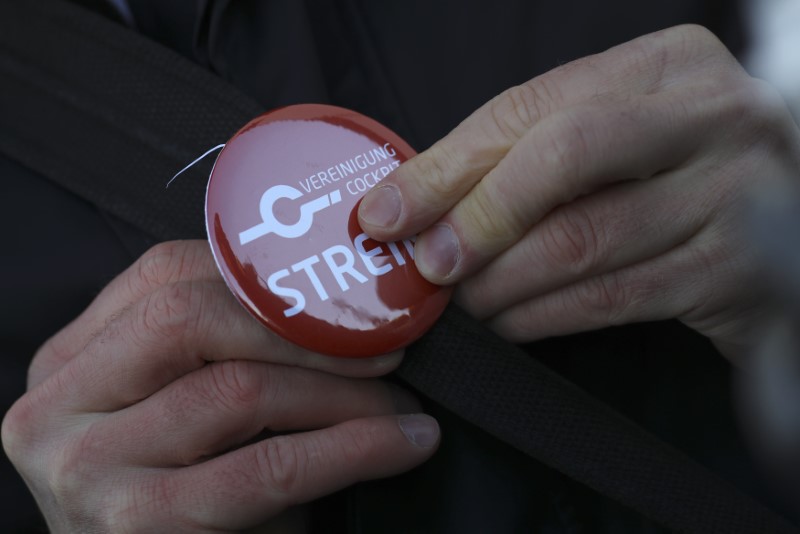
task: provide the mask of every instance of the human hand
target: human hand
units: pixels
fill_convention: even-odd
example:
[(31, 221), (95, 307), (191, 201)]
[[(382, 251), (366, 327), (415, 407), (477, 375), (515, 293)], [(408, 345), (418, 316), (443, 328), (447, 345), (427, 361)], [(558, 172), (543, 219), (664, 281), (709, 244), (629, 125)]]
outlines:
[[(439, 442), (436, 421), (425, 415), (396, 415), (419, 409), (411, 395), (371, 377), (388, 373), (400, 363), (401, 352), (371, 359), (336, 359), (310, 353), (280, 339), (249, 317), (224, 285), (205, 241), (163, 243), (151, 250), (104, 289), (86, 311), (39, 350), (30, 366), (28, 392), (12, 407), (3, 421), (2, 436), (5, 452), (24, 477), (54, 532), (225, 531), (253, 527), (291, 506), (317, 498), (360, 480), (389, 476), (412, 468), (430, 457)], [(285, 434), (246, 444), (265, 429)]]
[(786, 179), (800, 170), (800, 135), (782, 101), (771, 88), (749, 76), (711, 32), (695, 26), (682, 26), (646, 36), (599, 54), (570, 63), (505, 92), (483, 106), (441, 141), (406, 163), (365, 196), (358, 215), (363, 229), (376, 240), (393, 240), (419, 233), (416, 243), (416, 265), (428, 280), (442, 284), (461, 283), (455, 297), (469, 312), (512, 341), (524, 341), (633, 322), (677, 318), (707, 336), (729, 357), (749, 349), (764, 305), (754, 257), (738, 225), (751, 189)]

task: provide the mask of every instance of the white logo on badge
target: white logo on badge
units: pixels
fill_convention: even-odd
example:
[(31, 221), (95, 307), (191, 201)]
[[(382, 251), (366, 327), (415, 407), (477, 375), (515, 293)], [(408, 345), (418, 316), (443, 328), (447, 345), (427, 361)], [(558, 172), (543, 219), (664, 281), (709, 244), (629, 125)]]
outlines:
[(296, 223), (289, 225), (283, 224), (274, 217), (273, 206), (278, 200), (283, 199), (295, 200), (301, 197), (302, 193), (293, 187), (286, 185), (276, 185), (265, 191), (260, 200), (259, 208), (262, 222), (244, 231), (239, 234), (240, 244), (243, 245), (270, 233), (286, 238), (296, 238), (306, 234), (313, 224), (314, 215), (318, 212), (341, 201), (341, 194), (339, 190), (334, 191), (300, 205), (300, 217)]

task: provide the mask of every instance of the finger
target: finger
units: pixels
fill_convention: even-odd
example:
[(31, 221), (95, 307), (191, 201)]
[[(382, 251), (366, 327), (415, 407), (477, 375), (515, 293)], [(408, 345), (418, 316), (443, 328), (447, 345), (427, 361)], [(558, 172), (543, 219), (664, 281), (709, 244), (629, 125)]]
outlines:
[(227, 454), (205, 463), (173, 472), (161, 481), (160, 487), (172, 505), (170, 511), (188, 518), (194, 524), (223, 529), (245, 528), (277, 513), (289, 506), (315, 499), (360, 481), (390, 476), (409, 470), (429, 458), (438, 446), (439, 430), (435, 420), (425, 415), (375, 417), (349, 421), (328, 429), (272, 438)]
[(402, 165), (376, 188), (366, 194), (359, 208), (359, 223), (370, 236), (381, 241), (392, 241), (413, 235), (430, 226), (449, 210), (481, 180), (536, 123), (557, 111), (612, 93), (623, 99), (636, 95), (656, 93), (665, 87), (675, 87), (682, 79), (693, 81), (697, 74), (714, 67), (717, 72), (726, 69), (740, 73), (741, 69), (717, 38), (705, 29), (695, 26), (682, 26), (641, 37), (597, 55), (577, 60), (504, 92), (480, 108), (442, 140)]
[(123, 312), (89, 343), (81, 355), (69, 362), (42, 385), (50, 397), (56, 398), (59, 407), (69, 411), (114, 411), (141, 401), (174, 380), (203, 366), (209, 361), (240, 359), (307, 367), (342, 374), (357, 376), (373, 376), (390, 372), (399, 364), (402, 357), (400, 351), (361, 363), (312, 353), (285, 340), (253, 320), (234, 298), (222, 282), (183, 282), (159, 288)]
[(679, 169), (659, 176), (646, 182), (636, 181), (619, 184), (592, 195), (585, 196), (558, 208), (533, 227), (522, 239), (474, 275), (463, 281), (458, 287), (455, 299), (465, 310), (478, 319), (483, 320), (517, 304), (551, 292), (590, 277), (620, 269), (663, 254), (685, 242), (698, 233), (708, 217), (704, 199), (714, 193), (703, 190), (709, 186), (699, 182), (689, 169)]
[[(142, 402), (108, 418), (98, 425), (98, 432), (110, 436), (117, 436), (119, 440), (103, 445), (131, 464), (164, 467), (192, 465), (248, 440), (266, 429), (273, 431), (306, 430), (328, 427), (351, 419), (400, 413), (417, 413), (421, 408), (412, 395), (395, 386), (376, 380), (346, 378), (311, 370), (244, 361), (226, 361), (212, 364), (181, 378)], [(134, 434), (124, 429), (139, 429)]]
[[(648, 178), (666, 169), (682, 164), (703, 145), (710, 128), (715, 124), (706, 96), (712, 89), (697, 90), (582, 104), (549, 116), (531, 129), (520, 143), (444, 217), (434, 227), (420, 235), (415, 244), (415, 260), (422, 275), (434, 283), (449, 284), (461, 280), (521, 238), (532, 225), (558, 206), (622, 180)], [(686, 100), (690, 96), (703, 101), (703, 107)]]
[(35, 356), (29, 370), (28, 388), (32, 388), (62, 366), (84, 348), (91, 338), (104, 328), (107, 323), (123, 310), (159, 287), (173, 283), (192, 280), (199, 281), (221, 280), (207, 241), (197, 240), (164, 242), (153, 247), (109, 284), (80, 316), (45, 343)]
[[(629, 267), (590, 278), (512, 307), (487, 322), (491, 328), (510, 341), (523, 342), (631, 323), (678, 318), (691, 327), (705, 332), (711, 336), (736, 334), (725, 330), (741, 322), (742, 317), (733, 317), (725, 313), (725, 309), (738, 310), (747, 309), (748, 290), (741, 291), (741, 287), (756, 271), (752, 258), (741, 249), (735, 248), (712, 232), (704, 232), (670, 253)], [(759, 290), (753, 287), (753, 298)], [(712, 317), (716, 324), (706, 323)]]

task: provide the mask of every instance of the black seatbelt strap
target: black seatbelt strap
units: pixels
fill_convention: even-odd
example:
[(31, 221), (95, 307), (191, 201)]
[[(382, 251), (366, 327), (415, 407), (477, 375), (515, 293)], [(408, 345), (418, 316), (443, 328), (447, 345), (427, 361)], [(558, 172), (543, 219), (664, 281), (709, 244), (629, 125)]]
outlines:
[[(195, 167), (166, 190), (166, 181), (186, 163), (210, 147), (224, 141), (263, 109), (230, 85), (174, 53), (121, 26), (62, 0), (0, 0), (0, 151), (95, 204), (160, 239), (204, 238), (204, 193), (209, 167)], [(731, 486), (486, 329), (452, 306), (429, 334), (409, 348), (399, 376), (428, 397), (521, 451), (672, 529), (696, 532), (795, 532), (782, 518), (745, 496)]]

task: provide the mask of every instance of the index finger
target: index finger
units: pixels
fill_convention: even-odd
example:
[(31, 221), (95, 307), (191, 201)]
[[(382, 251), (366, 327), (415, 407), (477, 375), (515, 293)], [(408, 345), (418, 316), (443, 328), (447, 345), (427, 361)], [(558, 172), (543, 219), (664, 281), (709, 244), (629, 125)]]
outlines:
[(170, 284), (188, 281), (208, 281), (221, 280), (206, 240), (186, 240), (161, 243), (151, 248), (124, 271), (115, 278), (102, 290), (81, 315), (45, 342), (34, 357), (29, 368), (28, 387), (31, 388), (60, 368), (87, 346), (90, 340), (125, 309), (158, 288)]
[(192, 282), (163, 286), (125, 310), (87, 344), (86, 348), (43, 382), (39, 389), (40, 394), (32, 396), (35, 401), (68, 413), (105, 412), (116, 411), (138, 403), (181, 377), (201, 368), (211, 361), (248, 360), (311, 368), (336, 374), (355, 376), (379, 376), (392, 371), (403, 359), (400, 351), (377, 358), (354, 360), (324, 356), (301, 348), (280, 337), (254, 320), (234, 298), (222, 282)]
[[(125, 339), (142, 328), (141, 322), (130, 319), (138, 312), (158, 318), (150, 326), (156, 326), (167, 314), (152, 312), (153, 303), (168, 297), (163, 309), (174, 313), (174, 306), (180, 308), (186, 324), (160, 337), (160, 350), (173, 345), (178, 337), (195, 332), (190, 345), (197, 353), (210, 350), (210, 345), (199, 346), (198, 339), (215, 334), (221, 346), (239, 348), (228, 357), (263, 359), (269, 355), (273, 362), (310, 368), (347, 376), (373, 376), (387, 373), (399, 364), (402, 357), (400, 352), (364, 359), (337, 358), (314, 353), (292, 345), (261, 325), (240, 306), (224, 285), (206, 240), (165, 242), (151, 249), (107, 286), (81, 316), (45, 343), (34, 357), (29, 370), (28, 389), (32, 388), (69, 364), (80, 354), (95, 351), (89, 370), (93, 372), (112, 366), (112, 346), (117, 355), (128, 354), (132, 362), (140, 362), (152, 347), (136, 346), (142, 339)], [(188, 294), (209, 293), (200, 289), (214, 287), (212, 296), (202, 303), (187, 304)], [(112, 338), (114, 345), (108, 344), (109, 332), (117, 332)], [(179, 295), (177, 303), (168, 301)], [(225, 320), (209, 320), (218, 316)], [(155, 334), (147, 329), (147, 336)]]
[(359, 223), (369, 236), (382, 241), (392, 241), (409, 237), (430, 226), (455, 205), (496, 165), (532, 126), (555, 111), (610, 93), (622, 98), (632, 95), (653, 93), (706, 66), (708, 62), (726, 58), (727, 63), (735, 66), (735, 61), (722, 44), (709, 31), (697, 26), (682, 26), (641, 37), (602, 53), (572, 62), (504, 92), (480, 108), (440, 141), (402, 165), (365, 196), (359, 208)]

